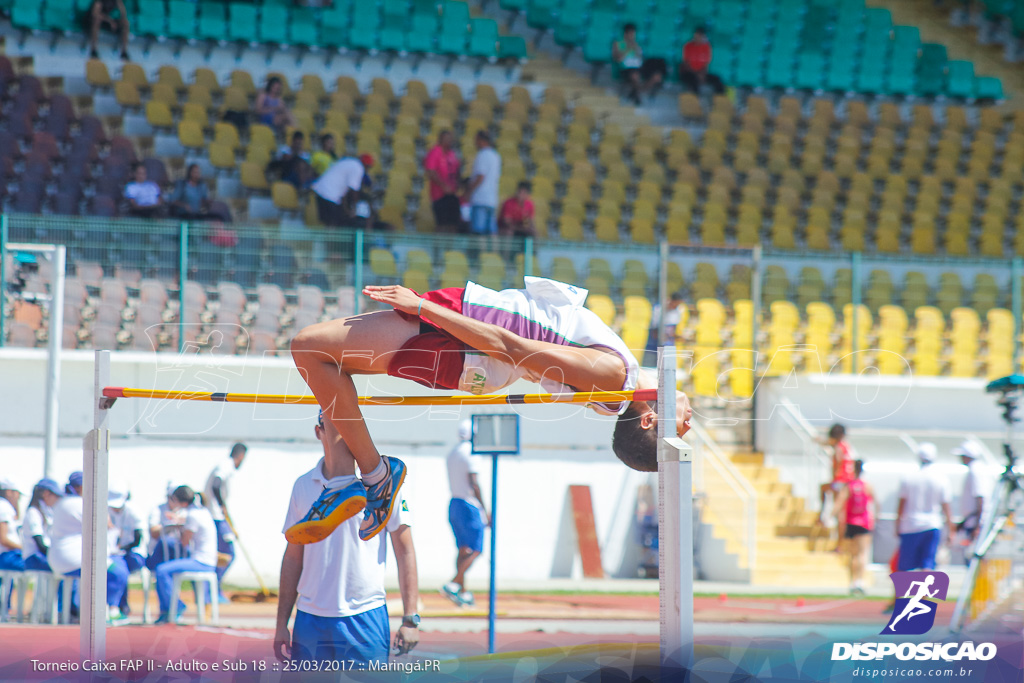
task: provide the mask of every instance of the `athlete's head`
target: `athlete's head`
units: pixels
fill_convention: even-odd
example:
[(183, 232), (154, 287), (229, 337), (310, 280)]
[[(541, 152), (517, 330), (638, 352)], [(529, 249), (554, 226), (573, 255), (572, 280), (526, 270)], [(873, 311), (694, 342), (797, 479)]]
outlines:
[[(658, 467), (657, 453), (658, 439), (658, 415), (654, 407), (644, 401), (634, 401), (619, 417), (613, 432), (612, 448), (618, 458), (631, 469), (649, 472), (657, 471)], [(677, 391), (676, 412), (676, 434), (682, 437), (689, 429), (689, 422), (692, 412), (685, 394)]]
[(234, 463), (236, 469), (240, 468), (247, 454), (247, 447), (244, 443), (238, 442), (233, 445), (230, 454), (231, 459)]
[(843, 425), (837, 423), (831, 426), (828, 433), (828, 443), (833, 446), (844, 438), (846, 433)]
[(195, 502), (196, 498), (196, 492), (185, 484), (176, 488), (168, 499), (169, 506), (173, 509), (179, 509), (191, 507)]
[(859, 459), (854, 461), (854, 473), (856, 478), (860, 478), (862, 475), (864, 467), (864, 461)]

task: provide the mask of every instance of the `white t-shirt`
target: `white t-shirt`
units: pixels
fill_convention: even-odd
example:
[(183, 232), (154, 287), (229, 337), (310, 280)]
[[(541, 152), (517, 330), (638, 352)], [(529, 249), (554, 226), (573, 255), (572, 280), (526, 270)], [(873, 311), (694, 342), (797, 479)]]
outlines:
[(447, 458), (447, 470), (452, 498), (461, 499), (479, 508), (481, 504), (477, 499), (470, 484), (470, 474), (479, 474), (480, 457), (472, 454), (470, 441), (462, 441), (452, 449)]
[(125, 504), (119, 513), (116, 509), (109, 509), (110, 518), (113, 525), (111, 534), (114, 539), (114, 550), (126, 545), (134, 540), (134, 534), (135, 530), (144, 531), (144, 526), (141, 518), (129, 504)]
[(483, 179), (473, 192), (470, 201), (470, 205), (497, 208), (499, 201), (499, 184), (502, 163), (500, 155), (492, 147), (487, 147), (478, 151), (474, 161), (470, 177), (483, 176)]
[[(0, 523), (6, 523), (6, 537), (13, 545), (20, 545), (21, 541), (20, 528), (20, 521), (17, 517), (17, 512), (12, 504), (6, 498), (0, 497)], [(0, 553), (11, 550), (5, 546), (0, 546)]]
[(194, 504), (186, 510), (187, 516), (183, 528), (193, 533), (189, 547), (191, 559), (216, 568), (218, 559), (216, 526), (210, 512), (205, 508)]
[(311, 189), (322, 198), (338, 205), (350, 189), (357, 191), (361, 188), (365, 172), (362, 162), (352, 157), (345, 157), (335, 162), (312, 184)]
[(44, 511), (32, 506), (28, 508), (22, 520), (21, 532), (22, 554), (24, 560), (40, 551), (34, 537), (41, 536), (46, 544), (50, 544), (50, 535), (49, 530), (52, 523), (52, 511), (46, 508), (44, 503)]
[(81, 568), (83, 549), (83, 500), (80, 496), (70, 495), (65, 497), (54, 506), (51, 530), (51, 545), (47, 557), (50, 566), (54, 573), (61, 575)]
[[(360, 540), (357, 533), (363, 515), (356, 515), (343, 523), (323, 541), (303, 546), (303, 567), (298, 586), (297, 609), (310, 615), (335, 618), (356, 615), (385, 605), (384, 575), (387, 552), (387, 533), (381, 533), (369, 541)], [(326, 486), (330, 488), (342, 487), (355, 481), (354, 475), (325, 480), (322, 472), (323, 458), (314, 468), (295, 480), (283, 531), (301, 520)], [(403, 500), (397, 506), (385, 529), (389, 533), (411, 523), (407, 503)]]
[[(976, 512), (976, 497), (983, 497), (982, 517), (983, 519), (992, 492), (993, 478), (987, 470), (983, 461), (979, 458), (974, 458), (968, 466), (968, 472), (964, 482), (964, 486), (961, 501), (961, 514), (964, 518)], [(977, 518), (972, 526), (978, 526), (982, 520)]]
[(898, 531), (901, 535), (943, 528), (942, 504), (951, 502), (951, 488), (948, 476), (932, 464), (922, 465), (919, 470), (905, 477), (901, 483), (899, 497), (906, 500), (903, 517)]
[[(150, 515), (149, 522), (149, 527), (161, 527), (161, 537), (168, 537), (175, 540), (179, 537), (180, 528), (184, 523), (187, 516), (184, 511), (176, 510), (171, 510), (167, 503), (163, 503), (153, 510)], [(149, 554), (152, 554), (160, 539), (151, 537), (149, 544)]]
[(125, 189), (124, 194), (127, 199), (133, 200), (142, 207), (158, 205), (161, 192), (159, 187), (154, 181), (147, 181), (142, 183), (133, 182), (128, 184)]
[(216, 482), (220, 481), (220, 490), (221, 498), (227, 505), (229, 493), (229, 483), (237, 469), (232, 458), (228, 457), (218, 464), (208, 477), (203, 493), (203, 499), (214, 520), (223, 520), (224, 516), (221, 506), (214, 495), (213, 490)]

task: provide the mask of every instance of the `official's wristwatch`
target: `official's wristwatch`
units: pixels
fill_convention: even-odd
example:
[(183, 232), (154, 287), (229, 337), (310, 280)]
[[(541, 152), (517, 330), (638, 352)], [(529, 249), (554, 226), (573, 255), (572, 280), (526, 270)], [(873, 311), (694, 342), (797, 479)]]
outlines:
[(421, 618), (419, 614), (414, 614), (410, 616), (404, 616), (402, 621), (402, 625), (408, 627), (414, 628), (418, 628), (421, 622)]

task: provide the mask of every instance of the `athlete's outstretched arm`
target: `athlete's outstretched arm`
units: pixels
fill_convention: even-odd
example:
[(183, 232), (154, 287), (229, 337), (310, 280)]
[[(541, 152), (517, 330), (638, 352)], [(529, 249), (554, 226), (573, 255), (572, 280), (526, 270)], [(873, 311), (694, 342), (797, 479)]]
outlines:
[(558, 381), (582, 391), (621, 391), (626, 379), (626, 367), (620, 356), (599, 349), (571, 347), (524, 338), (496, 325), (475, 320), (418, 297), (412, 290), (397, 285), (387, 286), (367, 286), (363, 292), (374, 300), (393, 306), (398, 311), (426, 318), (473, 349), (526, 369), (537, 375)]

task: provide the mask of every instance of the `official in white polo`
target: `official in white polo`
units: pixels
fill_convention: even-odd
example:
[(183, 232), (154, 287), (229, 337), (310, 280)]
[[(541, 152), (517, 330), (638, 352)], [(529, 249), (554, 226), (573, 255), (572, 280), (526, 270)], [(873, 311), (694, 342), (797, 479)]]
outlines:
[(203, 493), (203, 502), (209, 511), (216, 526), (217, 534), (217, 552), (228, 557), (227, 562), (222, 565), (215, 562), (218, 579), (218, 598), (221, 603), (229, 602), (220, 589), (220, 581), (235, 559), (234, 535), (225, 517), (230, 489), (230, 482), (236, 471), (243, 465), (247, 452), (247, 446), (243, 443), (235, 443), (232, 447), (228, 458), (221, 461), (209, 475)]
[[(385, 600), (384, 577), (388, 535), (393, 545), (404, 612), (402, 624), (394, 638), (394, 645), (400, 655), (410, 651), (419, 641), (418, 593), (416, 559), (407, 505), (401, 500), (384, 529), (388, 532), (368, 541), (360, 540), (358, 534), (361, 517), (356, 515), (342, 523), (323, 541), (305, 545), (289, 543), (283, 556), (274, 651), (278, 659), (329, 661), (386, 662), (389, 655), (390, 630)], [(342, 490), (351, 485), (360, 485), (353, 456), (332, 423), (320, 417), (314, 430), (322, 445), (324, 456), (314, 468), (299, 478), (294, 484), (283, 532), (302, 519), (326, 488)], [(294, 607), (298, 607), (291, 633), (287, 627)]]
[(973, 544), (986, 520), (986, 516), (989, 500), (993, 492), (994, 478), (991, 472), (987, 470), (980, 446), (972, 441), (965, 441), (952, 450), (952, 454), (960, 457), (962, 462), (968, 469), (964, 482), (960, 502), (960, 511), (962, 520), (957, 527), (968, 545)]
[(950, 512), (951, 486), (947, 476), (934, 465), (938, 449), (931, 443), (920, 443), (917, 453), (921, 468), (903, 478), (899, 491), (899, 504), (897, 516), (897, 528), (900, 538), (898, 570), (903, 571), (935, 569), (935, 557), (945, 529), (949, 539), (953, 531)]

